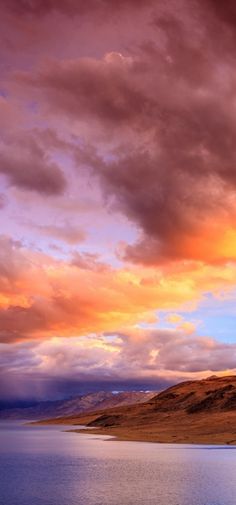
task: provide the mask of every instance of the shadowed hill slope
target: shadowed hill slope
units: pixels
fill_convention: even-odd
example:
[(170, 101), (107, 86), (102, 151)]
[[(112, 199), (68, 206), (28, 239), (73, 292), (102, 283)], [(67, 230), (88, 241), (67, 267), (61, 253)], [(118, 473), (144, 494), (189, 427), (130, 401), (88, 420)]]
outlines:
[(4, 409), (0, 412), (0, 419), (43, 419), (51, 417), (61, 417), (74, 416), (84, 412), (89, 412), (100, 409), (108, 409), (113, 407), (126, 405), (143, 402), (153, 397), (155, 394), (154, 392), (150, 393), (136, 391), (115, 393), (102, 391), (100, 392), (87, 394), (68, 399), (57, 401), (40, 402), (36, 405), (28, 408)]

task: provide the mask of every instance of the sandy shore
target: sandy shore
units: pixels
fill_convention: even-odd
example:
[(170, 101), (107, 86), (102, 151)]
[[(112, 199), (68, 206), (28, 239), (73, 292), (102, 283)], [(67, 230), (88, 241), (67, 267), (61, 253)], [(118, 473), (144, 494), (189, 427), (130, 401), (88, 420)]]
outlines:
[(114, 437), (118, 440), (129, 441), (138, 441), (147, 442), (166, 443), (199, 444), (236, 445), (236, 412), (229, 412), (226, 419), (225, 414), (213, 414), (207, 417), (203, 414), (199, 414), (193, 418), (182, 419), (184, 416), (174, 415), (170, 417), (166, 416), (158, 416), (158, 421), (148, 426), (131, 426), (109, 427), (90, 427), (81, 429), (81, 425), (85, 426), (94, 416), (81, 417), (73, 420), (65, 419), (55, 419), (31, 423), (34, 425), (59, 425), (68, 427), (71, 426), (71, 431), (81, 433), (103, 435), (108, 435)]

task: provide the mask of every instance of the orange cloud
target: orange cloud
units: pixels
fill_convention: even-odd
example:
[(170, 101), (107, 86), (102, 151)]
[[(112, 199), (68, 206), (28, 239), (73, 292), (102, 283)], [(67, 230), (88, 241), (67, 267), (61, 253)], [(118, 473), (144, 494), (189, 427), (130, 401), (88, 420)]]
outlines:
[(182, 316), (178, 314), (173, 313), (166, 315), (166, 321), (172, 324), (178, 324), (182, 322), (183, 320)]
[(90, 263), (56, 260), (47, 255), (25, 249), (7, 238), (2, 238), (0, 270), (0, 324), (2, 341), (18, 340), (36, 338), (47, 338), (53, 336), (76, 336), (99, 331), (110, 331), (144, 322), (154, 322), (157, 311), (163, 309), (172, 311), (182, 308), (191, 310), (207, 291), (218, 296), (223, 289), (229, 290), (234, 287), (236, 280), (236, 269), (234, 265), (220, 266), (210, 266), (197, 262), (192, 262), (187, 268), (184, 262), (182, 270), (179, 263), (176, 268), (172, 265), (162, 269), (140, 268), (134, 267), (117, 269), (107, 268), (97, 268), (90, 256)]

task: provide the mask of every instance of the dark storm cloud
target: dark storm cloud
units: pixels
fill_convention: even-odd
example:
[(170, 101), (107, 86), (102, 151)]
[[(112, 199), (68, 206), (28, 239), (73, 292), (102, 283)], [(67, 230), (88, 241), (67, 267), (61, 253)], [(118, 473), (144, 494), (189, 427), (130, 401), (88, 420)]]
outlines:
[(40, 92), (46, 97), (49, 109), (57, 113), (63, 113), (78, 119), (98, 118), (102, 123), (119, 124), (132, 123), (145, 113), (145, 107), (150, 108), (154, 104), (152, 100), (147, 98), (140, 89), (135, 87), (132, 77), (133, 72), (142, 72), (142, 65), (141, 69), (129, 60), (116, 53), (110, 53), (101, 61), (90, 58), (84, 58), (72, 61), (50, 61), (44, 64), (36, 75), (28, 75), (22, 72), (16, 75), (17, 82), (28, 88), (28, 86)]
[(203, 3), (207, 6), (209, 6), (209, 13), (215, 13), (218, 18), (221, 22), (225, 23), (233, 28), (235, 28), (236, 22), (236, 5), (234, 1), (235, 0), (228, 0), (224, 2), (220, 0), (205, 0), (207, 1)]

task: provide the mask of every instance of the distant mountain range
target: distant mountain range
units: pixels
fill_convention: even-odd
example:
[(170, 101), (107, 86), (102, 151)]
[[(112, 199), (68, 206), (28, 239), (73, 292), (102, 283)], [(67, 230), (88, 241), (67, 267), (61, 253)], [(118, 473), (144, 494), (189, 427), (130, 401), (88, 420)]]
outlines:
[[(175, 443), (225, 444), (236, 445), (236, 376), (218, 377), (213, 376), (203, 380), (183, 382), (147, 399), (147, 401), (130, 405), (113, 407), (108, 409), (103, 408), (96, 412), (71, 417), (66, 419), (67, 424), (78, 425), (88, 425), (89, 433), (94, 432), (100, 434), (113, 435), (123, 440), (136, 440)], [(56, 420), (51, 420), (51, 423), (64, 423), (65, 419), (61, 418)]]
[(156, 393), (138, 392), (134, 391), (132, 392), (120, 392), (116, 393), (110, 392), (100, 392), (83, 395), (64, 400), (39, 402), (35, 405), (13, 408), (2, 408), (0, 411), (0, 419), (22, 419), (37, 420), (46, 419), (52, 417), (60, 417), (75, 416), (87, 412), (91, 412), (100, 409), (107, 409), (119, 406), (126, 406), (132, 404), (138, 404), (146, 401), (153, 397)]

